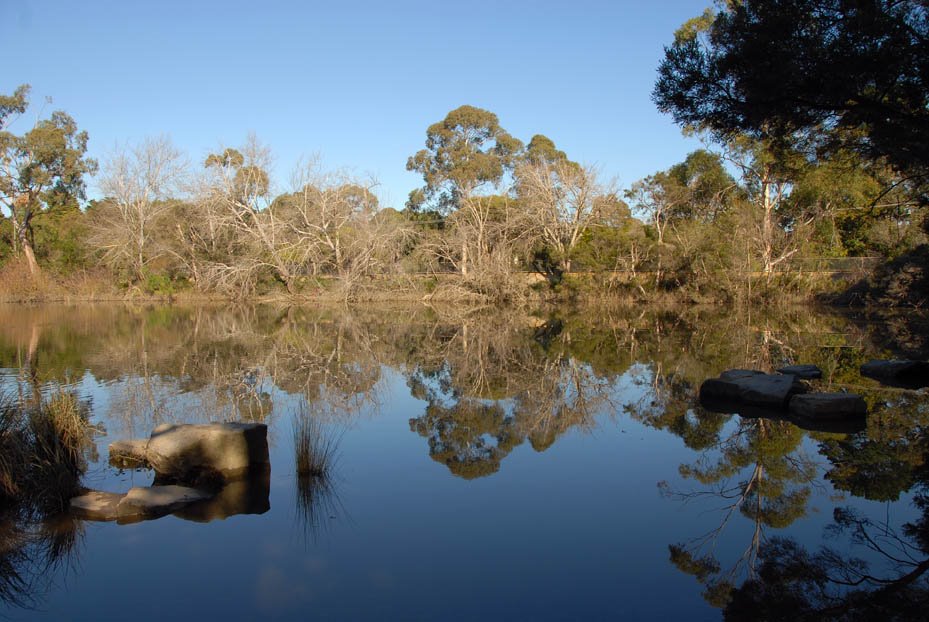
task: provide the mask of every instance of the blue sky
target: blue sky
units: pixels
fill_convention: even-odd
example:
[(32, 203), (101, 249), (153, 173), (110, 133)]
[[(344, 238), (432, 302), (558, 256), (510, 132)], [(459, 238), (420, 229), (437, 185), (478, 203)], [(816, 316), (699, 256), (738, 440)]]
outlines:
[(48, 96), (90, 133), (90, 154), (103, 159), (116, 145), (136, 142), (147, 136), (166, 134), (197, 163), (220, 145), (236, 146), (252, 131), (274, 150), (275, 176), (284, 191), (289, 172), (302, 155), (320, 153), (325, 166), (377, 177), (382, 204), (401, 208), (409, 191), (422, 184), (420, 177), (405, 170), (406, 159), (424, 146), (426, 128), (460, 105), (468, 104), (494, 111), (507, 131), (527, 142), (536, 133), (546, 134), (573, 159), (595, 165), (625, 186), (654, 171), (667, 168), (699, 146), (654, 108), (650, 95), (663, 48), (683, 21), (704, 11), (710, 0), (624, 1), (398, 1), (258, 2), (92, 1), (72, 2), (0, 0), (0, 36), (8, 53), (0, 78), (0, 92), (9, 93), (20, 83), (31, 83), (33, 104)]

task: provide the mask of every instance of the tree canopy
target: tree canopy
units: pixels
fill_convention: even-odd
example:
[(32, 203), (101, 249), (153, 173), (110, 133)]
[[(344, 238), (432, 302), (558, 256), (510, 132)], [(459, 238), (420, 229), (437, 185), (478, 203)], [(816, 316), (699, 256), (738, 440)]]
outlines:
[(19, 136), (8, 130), (11, 123), (28, 108), (29, 85), (22, 85), (10, 96), (0, 96), (0, 203), (8, 209), (12, 220), (14, 250), (21, 250), (27, 259), (31, 273), (39, 270), (33, 251), (32, 221), (36, 214), (49, 207), (67, 204), (84, 197), (85, 184), (83, 175), (95, 173), (97, 165), (95, 161), (86, 157), (88, 134), (79, 130), (73, 118), (61, 111), (54, 111), (50, 117), (36, 121), (32, 128)]
[(671, 113), (678, 124), (705, 127), (724, 137), (744, 132), (759, 137), (793, 140), (801, 136), (817, 147), (850, 146), (871, 158), (886, 158), (899, 169), (925, 175), (929, 170), (929, 14), (924, 0), (745, 0), (729, 3), (717, 15), (706, 14), (685, 24), (665, 51), (652, 97), (662, 112)]

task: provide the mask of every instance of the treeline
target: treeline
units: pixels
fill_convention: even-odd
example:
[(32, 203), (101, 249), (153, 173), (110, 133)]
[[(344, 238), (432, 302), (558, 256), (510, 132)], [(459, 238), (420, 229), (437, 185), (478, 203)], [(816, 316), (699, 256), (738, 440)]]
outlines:
[[(406, 169), (422, 174), (423, 182), (403, 207), (378, 205), (375, 181), (321, 168), (314, 159), (294, 169), (287, 192), (277, 190), (270, 175), (271, 152), (255, 138), (194, 163), (164, 138), (151, 138), (115, 154), (100, 164), (86, 157), (87, 136), (66, 113), (56, 112), (19, 135), (10, 130), (27, 109), (28, 86), (0, 99), (0, 257), (5, 284), (50, 271), (60, 275), (92, 273), (124, 290), (166, 295), (183, 289), (239, 297), (281, 292), (294, 297), (325, 294), (351, 299), (377, 292), (384, 296), (423, 295), (517, 301), (533, 293), (556, 296), (622, 294), (644, 297), (667, 291), (697, 301), (784, 297), (785, 293), (810, 294), (827, 285), (796, 276), (828, 271), (838, 258), (877, 257), (882, 267), (846, 293), (845, 301), (921, 305), (926, 301), (929, 281), (928, 158), (906, 132), (926, 131), (926, 86), (919, 82), (926, 51), (911, 41), (927, 28), (925, 20), (913, 22), (909, 3), (879, 3), (884, 19), (873, 32), (843, 31), (845, 15), (814, 17), (796, 0), (778, 23), (751, 1), (686, 22), (666, 51), (654, 93), (656, 103), (706, 144), (680, 162), (621, 189), (598, 170), (574, 161), (541, 133), (525, 143), (508, 133), (491, 111), (463, 105), (427, 129), (425, 148), (409, 157)], [(801, 28), (804, 15), (826, 25), (795, 52), (812, 56), (793, 71), (821, 72), (824, 86), (843, 93), (800, 93), (828, 99), (805, 110), (765, 108), (771, 84), (752, 82), (754, 74), (728, 60), (739, 44), (750, 59), (768, 53), (751, 45), (766, 28)], [(906, 60), (878, 71), (861, 59), (857, 66), (814, 51), (841, 36), (887, 40)], [(856, 104), (885, 81), (884, 114)], [(94, 175), (102, 198), (83, 204), (88, 176)], [(544, 276), (534, 285), (526, 272)], [(856, 100), (842, 89), (859, 88)]]

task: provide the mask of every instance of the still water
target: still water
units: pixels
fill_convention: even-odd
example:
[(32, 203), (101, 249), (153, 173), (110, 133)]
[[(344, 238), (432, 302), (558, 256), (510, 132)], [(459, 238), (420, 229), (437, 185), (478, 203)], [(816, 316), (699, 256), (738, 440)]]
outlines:
[[(17, 399), (64, 390), (77, 394), (98, 432), (83, 481), (88, 488), (117, 492), (152, 483), (149, 471), (111, 468), (106, 447), (115, 440), (147, 436), (159, 423), (237, 420), (267, 422), (272, 466), (270, 481), (258, 485), (258, 502), (128, 524), (3, 517), (0, 529), (26, 529), (31, 539), (0, 538), (0, 616), (11, 620), (318, 619), (373, 620), (712, 620), (747, 619), (788, 604), (804, 611), (857, 612), (863, 600), (926, 603), (929, 529), (920, 501), (929, 473), (929, 405), (926, 393), (885, 387), (858, 374), (859, 365), (871, 358), (927, 357), (929, 331), (919, 317), (851, 317), (809, 308), (782, 313), (728, 309), (551, 311), (538, 314), (457, 311), (416, 307), (354, 308), (85, 306), (0, 306), (0, 387)], [(871, 411), (864, 429), (803, 430), (784, 420), (708, 412), (695, 401), (700, 382), (730, 368), (772, 369), (788, 363), (814, 363), (824, 370), (820, 390), (848, 390), (865, 395)], [(323, 482), (296, 477), (294, 429), (300, 419), (315, 418), (338, 449), (331, 476)]]

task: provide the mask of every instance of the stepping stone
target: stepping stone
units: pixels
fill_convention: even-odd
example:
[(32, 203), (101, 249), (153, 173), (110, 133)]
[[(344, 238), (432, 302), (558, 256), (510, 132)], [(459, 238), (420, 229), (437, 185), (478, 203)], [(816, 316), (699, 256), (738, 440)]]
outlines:
[(794, 396), (790, 399), (789, 410), (792, 415), (812, 419), (833, 419), (860, 418), (865, 416), (867, 412), (867, 407), (863, 398), (858, 395), (846, 393), (808, 393)]
[(793, 395), (807, 391), (806, 387), (799, 379), (791, 375), (769, 374), (752, 370), (730, 370), (721, 374), (719, 378), (706, 380), (700, 387), (700, 400), (706, 402), (721, 402), (734, 407), (745, 406), (773, 409), (784, 409)]
[(118, 519), (118, 504), (127, 495), (100, 491), (90, 491), (82, 495), (70, 499), (70, 510), (73, 515), (84, 520), (101, 521), (113, 521)]
[(150, 518), (156, 518), (173, 512), (193, 503), (209, 499), (212, 495), (201, 490), (175, 485), (166, 486), (138, 487), (132, 488), (117, 505), (117, 518), (119, 522), (133, 522)]
[(918, 389), (929, 386), (929, 363), (921, 361), (897, 360), (886, 361), (882, 360), (873, 360), (862, 365), (859, 372), (864, 376), (875, 379), (886, 385), (904, 388)]

